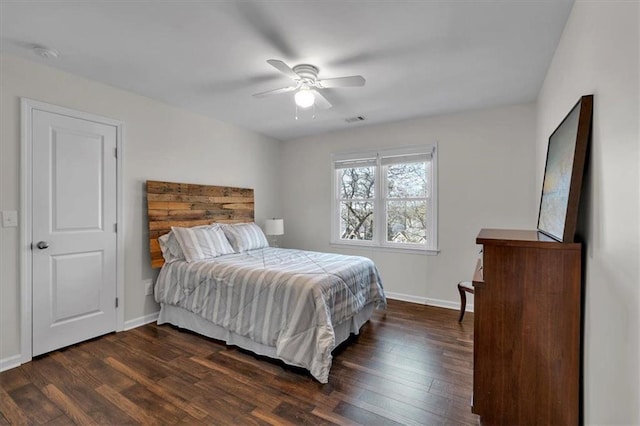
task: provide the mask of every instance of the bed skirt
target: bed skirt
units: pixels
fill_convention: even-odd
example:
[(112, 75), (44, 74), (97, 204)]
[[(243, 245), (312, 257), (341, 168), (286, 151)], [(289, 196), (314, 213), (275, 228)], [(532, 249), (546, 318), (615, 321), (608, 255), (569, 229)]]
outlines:
[[(260, 355), (275, 359), (279, 359), (287, 364), (308, 369), (308, 366), (298, 364), (292, 360), (285, 359), (277, 355), (275, 347), (254, 342), (250, 339), (230, 331), (208, 321), (202, 317), (180, 307), (161, 303), (161, 308), (157, 322), (160, 325), (166, 323), (182, 328), (190, 330), (202, 335), (218, 340), (224, 341), (227, 345), (234, 345)], [(374, 303), (369, 303), (351, 318), (333, 326), (335, 337), (335, 344), (333, 349), (346, 340), (352, 334), (359, 335), (360, 328), (371, 318), (374, 308)], [(328, 374), (331, 364), (331, 355), (325, 367), (326, 374), (315, 378), (322, 383), (328, 383)]]

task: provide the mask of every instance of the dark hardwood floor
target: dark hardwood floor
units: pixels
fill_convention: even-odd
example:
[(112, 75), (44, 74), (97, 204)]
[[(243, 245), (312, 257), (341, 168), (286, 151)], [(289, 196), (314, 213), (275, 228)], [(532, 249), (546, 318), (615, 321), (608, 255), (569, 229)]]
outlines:
[(472, 354), (473, 314), (468, 312), (461, 325), (456, 311), (390, 300), (386, 313), (376, 312), (359, 336), (336, 350), (328, 384), (322, 385), (303, 370), (290, 367), (170, 326), (150, 324), (130, 331), (112, 334), (47, 354), (19, 367), (0, 374), (0, 424), (129, 424), (314, 425), (395, 425), (478, 424), (478, 417), (472, 414), (469, 405), (472, 389)]

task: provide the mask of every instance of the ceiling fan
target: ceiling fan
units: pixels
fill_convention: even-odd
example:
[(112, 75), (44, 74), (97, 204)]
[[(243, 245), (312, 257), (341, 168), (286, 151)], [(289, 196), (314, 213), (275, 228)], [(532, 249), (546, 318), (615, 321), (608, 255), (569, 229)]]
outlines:
[(318, 108), (325, 109), (331, 108), (331, 103), (318, 91), (327, 88), (350, 87), (359, 87), (364, 86), (366, 79), (359, 75), (318, 80), (318, 68), (309, 64), (303, 64), (297, 65), (292, 68), (282, 61), (274, 59), (267, 60), (267, 62), (275, 68), (296, 82), (291, 86), (270, 90), (252, 95), (258, 98), (273, 95), (296, 91), (294, 97), (296, 105), (302, 108), (308, 108), (315, 104)]

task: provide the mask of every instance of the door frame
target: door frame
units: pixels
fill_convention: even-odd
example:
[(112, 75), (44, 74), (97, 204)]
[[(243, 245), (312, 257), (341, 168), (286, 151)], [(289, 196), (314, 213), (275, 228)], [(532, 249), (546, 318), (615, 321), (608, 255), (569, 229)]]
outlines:
[(124, 122), (119, 120), (22, 97), (21, 98), (21, 178), (20, 182), (21, 196), (20, 257), (20, 281), (21, 289), (20, 304), (21, 310), (20, 319), (20, 365), (32, 360), (32, 247), (32, 157), (33, 151), (32, 130), (33, 111), (38, 110), (96, 122), (116, 127), (116, 147), (117, 151), (116, 162), (116, 217), (117, 222), (116, 245), (116, 296), (118, 300), (118, 306), (116, 310), (116, 318), (115, 331), (124, 331), (124, 236), (125, 228), (124, 217), (123, 192)]

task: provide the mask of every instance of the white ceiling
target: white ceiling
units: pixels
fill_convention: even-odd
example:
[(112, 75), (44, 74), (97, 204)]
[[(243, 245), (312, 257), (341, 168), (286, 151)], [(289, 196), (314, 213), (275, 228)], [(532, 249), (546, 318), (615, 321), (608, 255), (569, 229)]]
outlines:
[[(376, 1), (185, 1), (0, 1), (0, 51), (16, 55), (250, 129), (283, 140), (350, 127), (478, 108), (535, 101), (574, 0)], [(291, 81), (265, 62), (272, 57), (290, 64), (311, 63), (320, 68), (319, 79), (361, 74), (367, 79), (365, 88), (327, 89), (323, 92), (335, 107), (318, 113), (315, 119), (303, 114), (296, 120), (292, 93), (260, 99), (250, 96), (254, 93), (287, 86)], [(43, 60), (29, 49), (35, 43), (59, 50), (58, 59)], [(368, 121), (347, 125), (345, 118), (362, 115)]]

